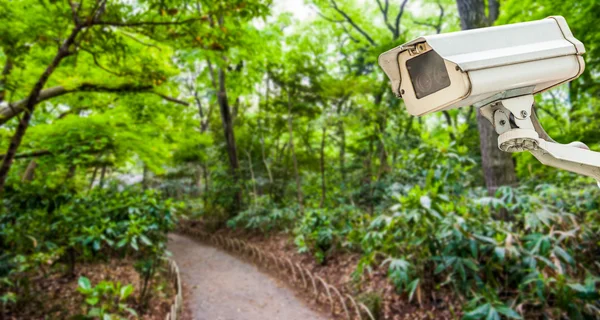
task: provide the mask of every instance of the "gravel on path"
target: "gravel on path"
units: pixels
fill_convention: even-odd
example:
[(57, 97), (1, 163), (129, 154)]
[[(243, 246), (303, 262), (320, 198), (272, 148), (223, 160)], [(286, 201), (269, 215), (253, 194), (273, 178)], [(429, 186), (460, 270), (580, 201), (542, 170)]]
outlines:
[(292, 290), (278, 280), (263, 273), (255, 266), (239, 259), (213, 247), (200, 243), (180, 234), (170, 234), (168, 247), (179, 267), (183, 282), (189, 290), (184, 298), (194, 320), (323, 320), (330, 319), (313, 310), (294, 294)]

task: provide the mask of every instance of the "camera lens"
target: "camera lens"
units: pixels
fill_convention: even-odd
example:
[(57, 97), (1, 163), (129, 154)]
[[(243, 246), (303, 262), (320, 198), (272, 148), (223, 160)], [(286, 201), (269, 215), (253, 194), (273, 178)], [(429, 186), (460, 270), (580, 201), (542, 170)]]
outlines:
[(429, 73), (422, 73), (418, 75), (416, 80), (417, 88), (418, 91), (425, 92), (430, 91), (433, 84), (433, 82), (432, 78)]
[(444, 60), (433, 50), (430, 50), (411, 59), (406, 62), (406, 66), (408, 70), (416, 97), (419, 99), (425, 97), (441, 90), (447, 87), (451, 84)]
[(437, 86), (439, 86), (443, 88), (448, 86), (449, 82), (450, 83), (449, 77), (444, 64), (443, 68), (441, 68), (437, 67), (433, 69), (433, 78)]

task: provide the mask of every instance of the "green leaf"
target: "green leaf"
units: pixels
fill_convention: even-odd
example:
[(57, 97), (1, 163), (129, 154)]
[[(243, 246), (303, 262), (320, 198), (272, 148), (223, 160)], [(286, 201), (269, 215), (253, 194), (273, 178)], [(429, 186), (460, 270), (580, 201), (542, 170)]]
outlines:
[(91, 288), (91, 284), (88, 278), (81, 276), (78, 280), (78, 286), (84, 290), (90, 290)]
[(408, 285), (409, 293), (409, 301), (412, 301), (412, 299), (417, 288), (418, 288), (419, 280), (420, 279), (415, 279)]
[(554, 247), (553, 252), (564, 261), (572, 265), (574, 264), (574, 260), (573, 259), (564, 249), (557, 245), (557, 246)]
[(134, 238), (136, 237), (132, 238), (132, 240), (130, 244), (131, 246), (134, 250), (139, 251), (139, 246), (138, 246), (136, 238)]
[(485, 319), (488, 320), (500, 320), (500, 316), (496, 310), (497, 309), (491, 308), (488, 313)]
[(152, 245), (152, 243), (148, 237), (144, 235), (140, 235), (140, 239), (145, 245), (150, 246)]
[(587, 293), (588, 289), (584, 286), (578, 283), (574, 283), (576, 284), (568, 284), (569, 287), (575, 291), (579, 293)]
[(95, 240), (93, 243), (93, 248), (95, 251), (99, 251), (101, 246), (100, 245), (100, 240)]
[(90, 297), (86, 298), (86, 303), (92, 306), (96, 305), (99, 301), (99, 297), (95, 296)]
[(498, 243), (495, 240), (489, 237), (484, 236), (475, 234), (473, 234), (473, 238), (474, 237), (479, 240), (490, 244), (496, 245)]
[(491, 304), (487, 303), (483, 305), (482, 305), (471, 311), (466, 313), (463, 318), (469, 320), (476, 319), (480, 319), (486, 316), (489, 312), (491, 308)]
[(96, 307), (89, 310), (88, 315), (90, 317), (100, 317), (101, 313), (102, 315), (102, 310), (99, 308)]
[(506, 249), (503, 247), (495, 247), (494, 251), (495, 255), (499, 258), (500, 261), (504, 261), (505, 257), (505, 255)]
[(479, 268), (477, 264), (472, 260), (467, 258), (468, 259), (462, 259), (463, 263), (470, 269), (474, 271), (479, 271)]
[(127, 240), (128, 239), (124, 238), (117, 243), (117, 247), (120, 248), (126, 245), (127, 244)]
[(133, 309), (128, 307), (124, 307), (123, 309), (132, 315), (136, 317), (138, 316), (137, 312)]
[(128, 285), (123, 287), (122, 287), (120, 291), (120, 296), (121, 300), (123, 300), (130, 296), (134, 289), (132, 285)]
[(516, 319), (522, 319), (522, 318), (517, 312), (510, 308), (506, 306), (502, 305), (503, 306), (498, 306), (495, 308), (497, 311), (499, 313), (509, 318)]

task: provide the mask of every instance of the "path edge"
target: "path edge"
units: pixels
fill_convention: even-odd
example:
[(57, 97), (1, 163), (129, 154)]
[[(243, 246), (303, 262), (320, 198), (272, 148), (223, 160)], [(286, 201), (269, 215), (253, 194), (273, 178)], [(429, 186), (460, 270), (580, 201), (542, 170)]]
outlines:
[(169, 311), (165, 317), (165, 320), (177, 320), (182, 310), (183, 302), (183, 297), (181, 277), (178, 265), (174, 260), (169, 257), (165, 257), (167, 268), (167, 276), (172, 284), (176, 292), (173, 302), (170, 307)]

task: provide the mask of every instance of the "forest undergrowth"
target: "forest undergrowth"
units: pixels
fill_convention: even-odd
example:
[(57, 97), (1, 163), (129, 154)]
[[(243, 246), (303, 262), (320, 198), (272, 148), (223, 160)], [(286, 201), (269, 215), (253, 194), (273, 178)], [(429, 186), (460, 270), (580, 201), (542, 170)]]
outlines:
[(598, 297), (599, 267), (596, 258), (600, 224), (598, 219), (600, 190), (594, 185), (576, 181), (568, 188), (550, 185), (524, 186), (517, 188), (503, 187), (493, 196), (487, 196), (484, 190), (471, 189), (457, 190), (443, 182), (453, 165), (423, 172), (436, 172), (441, 175), (437, 180), (432, 173), (422, 177), (422, 182), (414, 185), (391, 184), (384, 192), (382, 204), (373, 212), (346, 202), (323, 208), (305, 207), (301, 213), (297, 207), (280, 207), (272, 202), (268, 195), (257, 197), (247, 210), (230, 219), (214, 214), (219, 208), (212, 208), (198, 215), (205, 228), (219, 230), (223, 228), (247, 230), (242, 234), (252, 234), (269, 243), (269, 237), (274, 236), (276, 250), (289, 255), (291, 247), (298, 251), (297, 259), (307, 264), (307, 256), (313, 261), (312, 266), (355, 294), (363, 292), (377, 296), (383, 303), (380, 311), (385, 319), (392, 319), (420, 306), (436, 306), (456, 317), (462, 315), (467, 319), (521, 318), (526, 319), (567, 317), (571, 319), (596, 318), (600, 307)]
[(34, 188), (7, 190), (6, 212), (0, 219), (0, 292), (3, 319), (35, 319), (39, 318), (72, 319), (163, 319), (170, 309), (175, 292), (166, 272), (166, 250), (167, 232), (173, 229), (175, 222), (173, 202), (163, 200), (158, 193), (151, 191), (144, 192), (136, 188), (124, 189), (114, 184), (107, 188), (93, 190), (86, 194), (77, 194), (67, 187), (60, 187), (56, 189)]

